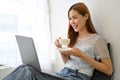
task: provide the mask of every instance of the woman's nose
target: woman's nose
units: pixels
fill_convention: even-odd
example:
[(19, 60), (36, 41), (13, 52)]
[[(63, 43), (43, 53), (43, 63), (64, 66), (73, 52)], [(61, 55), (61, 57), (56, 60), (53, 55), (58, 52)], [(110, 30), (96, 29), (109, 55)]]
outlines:
[(72, 18), (70, 23), (75, 23), (75, 22)]

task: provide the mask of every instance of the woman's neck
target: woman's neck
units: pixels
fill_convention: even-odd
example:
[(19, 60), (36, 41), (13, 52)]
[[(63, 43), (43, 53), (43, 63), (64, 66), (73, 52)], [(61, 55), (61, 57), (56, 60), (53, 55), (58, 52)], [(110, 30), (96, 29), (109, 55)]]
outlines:
[(92, 33), (87, 32), (89, 31), (85, 31), (83, 32), (79, 32), (78, 38), (81, 39), (85, 39), (90, 36), (91, 36)]

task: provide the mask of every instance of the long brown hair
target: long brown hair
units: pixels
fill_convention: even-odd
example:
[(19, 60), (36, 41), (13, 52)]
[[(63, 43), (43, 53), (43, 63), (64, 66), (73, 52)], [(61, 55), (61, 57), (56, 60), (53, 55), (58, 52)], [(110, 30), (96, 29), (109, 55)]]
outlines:
[[(86, 12), (88, 14), (88, 18), (86, 22), (86, 24), (88, 32), (93, 33), (97, 33), (93, 25), (91, 18), (90, 13), (87, 7), (84, 3), (77, 3), (73, 5), (72, 5), (68, 11), (68, 17), (69, 19), (69, 14), (71, 10), (75, 10), (80, 14), (83, 16), (85, 16)], [(78, 34), (78, 32), (75, 32), (71, 25), (69, 23), (68, 28), (68, 38), (70, 38), (70, 40), (71, 40), (69, 45), (67, 46), (72, 47), (73, 47), (77, 40)]]

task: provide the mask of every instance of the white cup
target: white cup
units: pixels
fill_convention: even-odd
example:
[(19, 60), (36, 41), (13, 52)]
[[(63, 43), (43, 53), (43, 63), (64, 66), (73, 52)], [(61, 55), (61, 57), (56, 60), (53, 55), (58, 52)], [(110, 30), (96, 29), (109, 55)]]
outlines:
[(59, 39), (59, 43), (63, 46), (61, 47), (65, 47), (63, 48), (67, 47), (70, 42), (70, 39), (68, 39), (62, 38), (64, 39)]

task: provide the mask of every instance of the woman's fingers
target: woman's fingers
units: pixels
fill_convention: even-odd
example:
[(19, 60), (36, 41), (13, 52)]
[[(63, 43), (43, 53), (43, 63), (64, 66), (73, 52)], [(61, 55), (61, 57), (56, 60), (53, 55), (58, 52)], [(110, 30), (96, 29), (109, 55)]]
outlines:
[(54, 41), (56, 42), (54, 42), (57, 47), (61, 47), (61, 43), (60, 45), (59, 40), (60, 39), (62, 38), (60, 36), (59, 38)]

